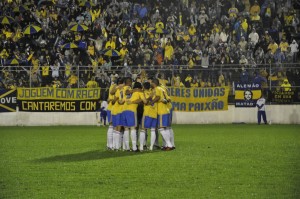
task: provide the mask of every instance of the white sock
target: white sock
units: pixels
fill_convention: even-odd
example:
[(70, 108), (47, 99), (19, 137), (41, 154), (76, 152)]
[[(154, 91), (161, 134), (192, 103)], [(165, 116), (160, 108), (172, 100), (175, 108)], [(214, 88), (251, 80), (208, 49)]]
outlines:
[(150, 146), (150, 150), (153, 150), (153, 147), (155, 143), (156, 139), (156, 134), (155, 129), (151, 129), (151, 137)]
[(159, 129), (161, 134), (164, 139), (166, 143), (166, 147), (172, 147), (172, 145), (170, 139), (170, 135), (168, 131), (162, 128), (160, 129)]
[(116, 147), (116, 139), (117, 141), (116, 136), (116, 130), (113, 130), (113, 149), (117, 148)]
[(111, 148), (112, 150), (113, 146), (113, 126), (109, 126), (107, 133), (107, 147)]
[(123, 142), (125, 146), (124, 145), (123, 149), (128, 150), (130, 149), (129, 144), (130, 139), (129, 138), (129, 130), (125, 130), (124, 133), (124, 137), (123, 135), (124, 142)]
[(120, 132), (116, 131), (115, 132), (115, 149), (118, 150), (120, 149), (120, 145), (121, 141), (120, 143), (121, 137), (121, 136)]
[(136, 143), (137, 142), (136, 131), (134, 128), (131, 128), (131, 138), (132, 144), (132, 148), (135, 152), (137, 150)]
[(144, 146), (145, 140), (146, 135), (144, 130), (141, 130), (139, 138), (140, 144), (139, 143), (140, 149), (142, 151)]
[(172, 128), (167, 129), (169, 130), (170, 138), (171, 143), (173, 147), (175, 147), (174, 138), (174, 133)]
[(163, 136), (162, 137), (162, 146), (165, 147), (166, 147), (166, 142)]

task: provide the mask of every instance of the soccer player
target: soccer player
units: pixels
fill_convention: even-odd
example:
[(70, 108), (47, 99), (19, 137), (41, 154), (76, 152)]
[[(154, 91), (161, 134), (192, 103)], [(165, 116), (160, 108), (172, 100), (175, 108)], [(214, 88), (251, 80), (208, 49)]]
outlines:
[(132, 83), (132, 79), (130, 77), (126, 77), (125, 80), (125, 85), (123, 89), (123, 92), (125, 95), (123, 99), (122, 103), (124, 103), (123, 108), (122, 117), (121, 115), (122, 122), (124, 125), (123, 143), (123, 150), (128, 151), (130, 150), (129, 142), (130, 138), (129, 133), (129, 129), (126, 125), (126, 112), (123, 110), (127, 110), (128, 106), (127, 108), (128, 104), (124, 102), (131, 98), (132, 92), (132, 87), (131, 89)]
[(114, 106), (113, 102), (116, 89), (117, 84), (116, 86), (115, 82), (112, 82), (112, 83), (109, 89), (109, 94), (107, 102), (108, 103), (107, 112), (107, 119), (109, 126), (107, 132), (107, 148), (108, 150), (112, 150), (113, 148), (113, 132), (112, 115), (112, 111)]
[(119, 78), (118, 81), (118, 85), (115, 89), (115, 94), (113, 102), (114, 106), (112, 110), (112, 123), (114, 128), (113, 135), (113, 147), (115, 150), (119, 150), (121, 146), (121, 141), (120, 143), (121, 137), (121, 129), (122, 125), (121, 121), (121, 117), (123, 106), (123, 94), (124, 80), (123, 78)]
[(143, 147), (146, 141), (146, 130), (149, 129), (150, 129), (151, 133), (150, 148), (151, 152), (155, 143), (156, 138), (156, 134), (155, 130), (157, 126), (157, 105), (156, 103), (152, 103), (153, 96), (153, 92), (150, 89), (151, 85), (150, 82), (146, 82), (143, 84), (144, 90), (144, 94), (146, 99), (146, 103), (144, 105), (144, 111), (142, 121), (142, 129), (140, 133), (140, 151), (144, 150), (143, 149)]
[[(155, 136), (156, 134), (155, 139), (154, 147), (159, 148), (160, 148), (159, 143), (159, 134), (157, 126), (156, 125), (155, 132)], [(152, 85), (152, 80), (154, 79), (153, 77), (149, 77), (147, 81), (151, 84), (150, 85), (151, 92), (153, 96), (155, 95), (151, 85)], [(164, 144), (164, 140), (162, 137), (163, 142)]]
[(164, 85), (160, 84), (160, 86), (164, 91), (164, 96), (167, 101), (167, 106), (169, 110), (170, 114), (169, 112), (169, 125), (166, 130), (169, 132), (170, 136), (171, 143), (173, 147), (173, 149), (175, 149), (174, 134), (174, 132), (171, 126), (172, 124), (172, 118), (173, 110), (171, 99), (168, 93), (168, 90)]
[(135, 91), (131, 94), (130, 98), (126, 99), (126, 102), (124, 108), (123, 114), (125, 131), (128, 131), (128, 135), (130, 130), (131, 139), (132, 143), (132, 149), (135, 153), (136, 152), (138, 151), (137, 146), (137, 138), (136, 127), (138, 126), (137, 119), (137, 108), (139, 103), (142, 102), (146, 103), (143, 92), (138, 91), (142, 89), (142, 87), (141, 83), (135, 81), (133, 89), (135, 89)]
[(170, 134), (167, 128), (170, 124), (170, 112), (167, 104), (168, 102), (168, 100), (166, 98), (166, 94), (163, 88), (159, 86), (159, 80), (157, 79), (153, 79), (151, 85), (154, 90), (155, 96), (152, 102), (153, 103), (157, 103), (158, 118), (157, 116), (159, 130), (162, 136), (165, 141), (166, 145), (166, 147), (164, 147), (164, 150), (172, 150), (173, 148), (173, 146), (170, 139)]

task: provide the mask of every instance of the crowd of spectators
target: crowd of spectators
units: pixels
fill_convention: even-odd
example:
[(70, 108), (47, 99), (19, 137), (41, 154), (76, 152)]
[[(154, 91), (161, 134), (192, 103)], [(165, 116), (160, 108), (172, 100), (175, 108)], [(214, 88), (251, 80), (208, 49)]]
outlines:
[[(246, 83), (256, 81), (265, 82), (269, 80), (273, 82), (275, 86), (281, 84), (280, 80), (287, 78), (292, 85), (300, 86), (299, 82), (298, 47), (300, 30), (299, 25), (299, 4), (291, 0), (173, 0), (93, 0), (89, 1), (71, 0), (6, 0), (0, 2), (0, 16), (10, 16), (15, 20), (8, 24), (0, 23), (0, 56), (1, 60), (0, 87), (12, 88), (26, 86), (83, 87), (96, 87), (107, 88), (112, 80), (119, 76), (132, 76), (133, 79), (143, 81), (150, 76), (157, 76), (163, 84), (175, 86), (197, 87), (218, 86), (232, 86), (233, 82), (241, 82)], [(42, 28), (40, 32), (26, 34), (22, 31), (29, 25), (35, 25)], [(70, 30), (74, 25), (87, 26), (87, 30)], [(65, 43), (74, 43), (77, 48), (66, 48)], [(17, 59), (17, 64), (11, 61)], [(270, 65), (272, 69), (270, 74)]]

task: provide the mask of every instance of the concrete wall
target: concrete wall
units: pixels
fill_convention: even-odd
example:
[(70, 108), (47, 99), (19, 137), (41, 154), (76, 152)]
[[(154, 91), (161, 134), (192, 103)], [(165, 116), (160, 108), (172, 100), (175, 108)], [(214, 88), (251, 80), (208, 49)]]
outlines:
[[(66, 112), (54, 113), (41, 113), (19, 112), (12, 113), (0, 113), (0, 126), (38, 126), (61, 125), (96, 125), (97, 122), (96, 117), (96, 113), (92, 112), (84, 112), (70, 113)], [(257, 123), (257, 112), (256, 108), (236, 108), (230, 104), (228, 111), (208, 112), (174, 112), (173, 119), (173, 123), (178, 124), (197, 124), (220, 123), (239, 123), (243, 122), (248, 123)], [(300, 105), (268, 105), (267, 108), (267, 117), (268, 121), (272, 121), (273, 124), (300, 124)]]

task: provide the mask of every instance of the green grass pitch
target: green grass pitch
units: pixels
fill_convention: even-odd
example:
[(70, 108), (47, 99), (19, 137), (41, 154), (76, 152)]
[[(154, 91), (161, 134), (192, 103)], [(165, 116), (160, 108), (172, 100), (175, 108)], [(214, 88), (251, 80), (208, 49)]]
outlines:
[(173, 128), (175, 132), (176, 151), (159, 151), (138, 153), (106, 151), (106, 128), (93, 126), (20, 127), (1, 127), (0, 136), (0, 198), (33, 198), (68, 198), (72, 199), (81, 198), (198, 198), (290, 198), (300, 198), (300, 125), (234, 125), (226, 125), (175, 125)]

